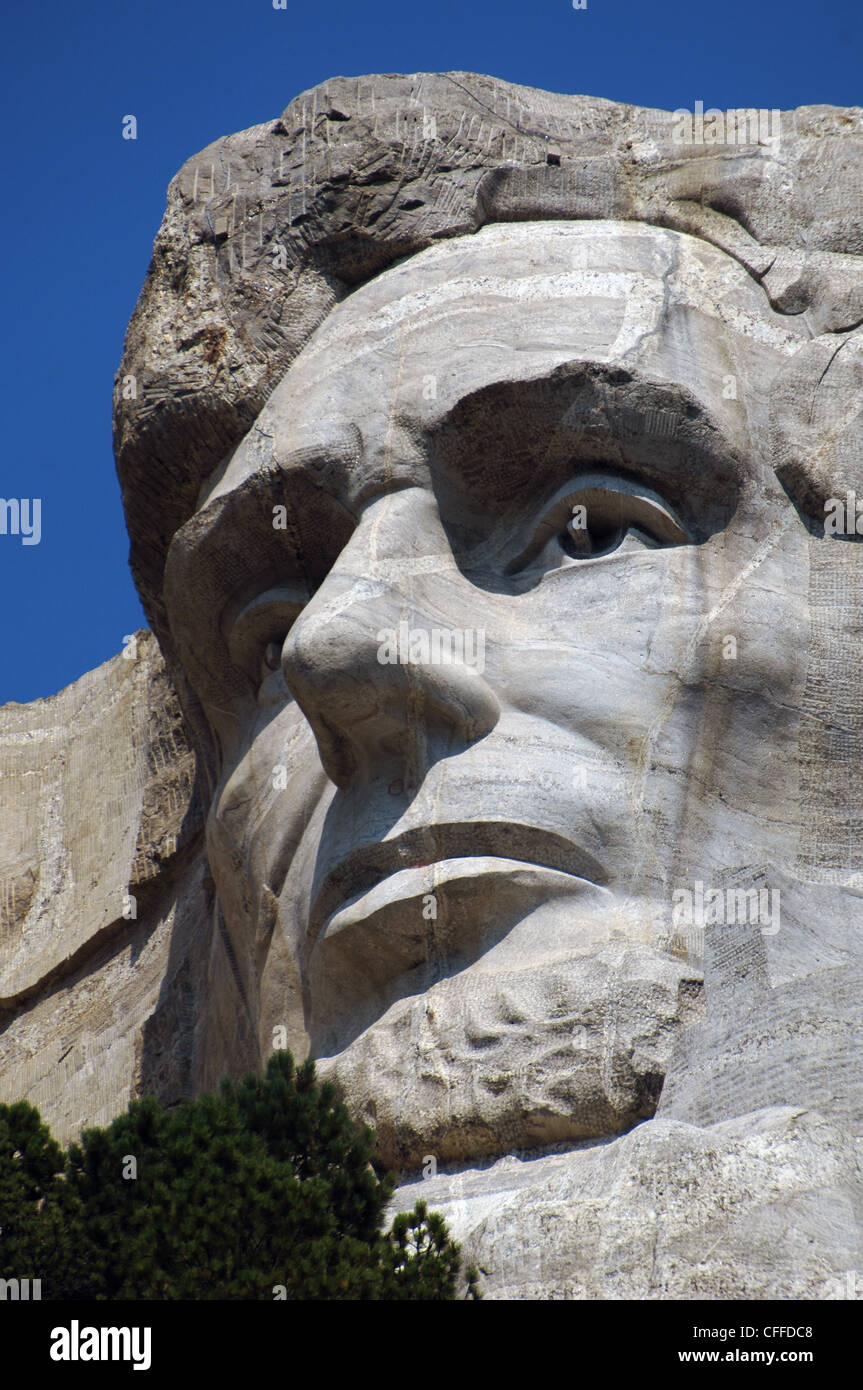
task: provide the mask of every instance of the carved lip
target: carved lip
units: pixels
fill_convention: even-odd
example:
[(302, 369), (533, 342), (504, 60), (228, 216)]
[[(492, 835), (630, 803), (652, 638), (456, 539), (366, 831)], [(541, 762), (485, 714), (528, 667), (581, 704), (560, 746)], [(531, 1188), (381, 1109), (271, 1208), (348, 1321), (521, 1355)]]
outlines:
[(352, 852), (327, 874), (313, 900), (308, 923), (308, 938), (311, 945), (318, 940), (332, 915), (348, 901), (372, 889), (389, 877), (405, 869), (423, 867), (450, 859), (478, 857), (516, 860), (542, 868), (556, 870), (603, 887), (608, 885), (608, 874), (602, 865), (588, 852), (554, 831), (513, 822), (481, 821), (417, 827), (387, 840), (360, 847)]

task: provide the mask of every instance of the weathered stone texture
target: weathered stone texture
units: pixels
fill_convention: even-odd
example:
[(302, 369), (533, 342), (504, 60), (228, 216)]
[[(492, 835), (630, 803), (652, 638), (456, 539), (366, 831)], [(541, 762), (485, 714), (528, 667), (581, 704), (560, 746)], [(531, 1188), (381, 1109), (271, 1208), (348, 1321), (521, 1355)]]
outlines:
[[(140, 632), (134, 661), (119, 655), (49, 699), (0, 707), (0, 902), (0, 1094), (4, 1100), (32, 1099), (61, 1138), (76, 1133), (82, 1124), (108, 1120), (144, 1087), (170, 1098), (191, 1089), (195, 1017), (190, 1003), (177, 1012), (171, 994), (184, 987), (182, 958), (205, 929), (200, 807), (195, 795), (195, 760), (185, 735), (180, 710), (152, 635)], [(155, 1062), (147, 1035), (160, 1011), (174, 1009), (169, 1066)], [(185, 994), (194, 1000), (197, 982), (185, 980)]]
[(441, 1213), (463, 1245), (464, 1256), (478, 1265), (485, 1296), (494, 1300), (531, 1299), (821, 1300), (862, 1299), (861, 1182), (863, 1167), (859, 1144), (817, 1112), (788, 1107), (761, 1109), (706, 1128), (657, 1118), (612, 1141), (545, 1156), (509, 1156), (489, 1166), (445, 1173), (398, 1188), (392, 1210), (408, 1210), (419, 1197)]

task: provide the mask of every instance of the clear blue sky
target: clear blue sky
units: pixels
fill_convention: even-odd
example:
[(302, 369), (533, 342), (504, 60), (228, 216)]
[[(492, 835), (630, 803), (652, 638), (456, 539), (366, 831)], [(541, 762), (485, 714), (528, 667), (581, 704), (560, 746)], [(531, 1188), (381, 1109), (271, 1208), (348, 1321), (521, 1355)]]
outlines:
[[(0, 497), (42, 498), (42, 543), (25, 547), (18, 536), (0, 535), (0, 703), (49, 695), (120, 650), (123, 636), (144, 623), (127, 567), (127, 540), (111, 451), (111, 391), (126, 325), (146, 271), (169, 180), (187, 157), (222, 135), (277, 116), (295, 94), (333, 75), (466, 69), (559, 92), (582, 93), (658, 107), (792, 107), (808, 103), (863, 104), (863, 10), (860, 0), (640, 0), (591, 0), (577, 12), (569, 0), (368, 0), (365, 5), (338, 0), (288, 0), (288, 10), (274, 10), (271, 0), (88, 0), (82, 4), (5, 0), (2, 23), (2, 219), (0, 263), (3, 291), (2, 378), (6, 407)], [(138, 119), (138, 140), (121, 139), (121, 117), (131, 113)]]

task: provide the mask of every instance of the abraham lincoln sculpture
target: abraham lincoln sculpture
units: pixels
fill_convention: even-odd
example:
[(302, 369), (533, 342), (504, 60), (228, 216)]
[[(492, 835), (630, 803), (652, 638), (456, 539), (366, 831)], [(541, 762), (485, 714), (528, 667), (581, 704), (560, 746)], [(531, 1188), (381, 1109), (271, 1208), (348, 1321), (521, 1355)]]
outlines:
[[(533, 91), (469, 74), (333, 80), (294, 100), (281, 119), (214, 143), (176, 177), (117, 379), (115, 436), (136, 578), (198, 768), (181, 873), (200, 872), (199, 896), (183, 910), (208, 935), (185, 987), (195, 996), (182, 1085), (195, 1090), (286, 1045), (338, 1080), (355, 1114), (376, 1127), (380, 1155), (445, 1210), (500, 1296), (834, 1297), (860, 1266), (854, 1134), (859, 1134), (860, 902), (863, 868), (858, 770), (863, 741), (860, 664), (861, 567), (853, 489), (863, 483), (863, 232), (853, 191), (863, 183), (863, 116), (824, 107), (784, 113), (766, 143), (681, 138), (676, 115)], [(184, 938), (175, 924), (174, 965), (160, 985), (164, 1016), (177, 1023)]]

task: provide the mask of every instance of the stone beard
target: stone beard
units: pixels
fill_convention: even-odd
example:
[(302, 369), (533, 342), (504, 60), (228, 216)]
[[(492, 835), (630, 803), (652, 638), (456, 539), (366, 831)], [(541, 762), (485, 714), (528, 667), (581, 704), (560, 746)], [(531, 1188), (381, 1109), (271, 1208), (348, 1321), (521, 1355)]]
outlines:
[(441, 1162), (614, 1134), (653, 1114), (673, 1047), (702, 1007), (697, 942), (673, 934), (672, 894), (698, 885), (776, 892), (806, 851), (798, 760), (807, 678), (811, 527), (776, 477), (768, 410), (774, 383), (811, 336), (804, 321), (774, 312), (762, 287), (730, 256), (697, 237), (632, 221), (538, 221), (486, 226), (474, 235), (441, 242), (380, 273), (335, 306), (293, 361), (241, 443), (203, 489), (196, 511), (170, 544), (164, 590), (173, 643), (221, 748), (221, 774), (209, 811), (206, 842), (221, 915), (264, 1056), (278, 1036), (340, 1081), (355, 1111), (377, 1127), (382, 1157), (405, 1169), (433, 1153)]

